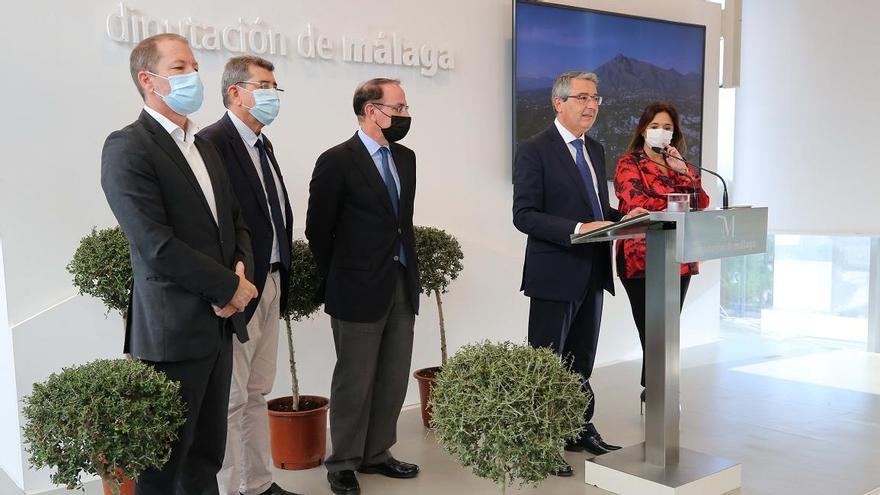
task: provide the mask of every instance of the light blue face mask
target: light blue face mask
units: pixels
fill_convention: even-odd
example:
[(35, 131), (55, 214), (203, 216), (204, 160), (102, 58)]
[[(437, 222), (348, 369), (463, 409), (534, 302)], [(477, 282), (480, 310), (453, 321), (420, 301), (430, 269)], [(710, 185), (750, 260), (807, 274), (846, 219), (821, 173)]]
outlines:
[(182, 115), (188, 115), (194, 113), (201, 107), (203, 100), (203, 86), (197, 71), (186, 74), (169, 76), (163, 76), (148, 71), (149, 74), (168, 80), (170, 85), (170, 91), (168, 95), (162, 95), (154, 90), (154, 93), (162, 98), (171, 110)]
[(241, 105), (248, 109), (250, 114), (265, 126), (270, 124), (276, 119), (280, 109), (280, 100), (278, 93), (275, 89), (259, 89), (251, 91), (246, 88), (242, 88), (252, 93), (255, 101), (253, 108), (243, 104)]

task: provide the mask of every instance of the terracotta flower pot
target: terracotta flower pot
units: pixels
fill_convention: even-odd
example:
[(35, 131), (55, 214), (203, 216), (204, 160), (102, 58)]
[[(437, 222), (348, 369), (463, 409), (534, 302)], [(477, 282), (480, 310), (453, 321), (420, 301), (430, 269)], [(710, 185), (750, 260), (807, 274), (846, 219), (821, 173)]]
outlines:
[(312, 468), (321, 464), (326, 453), (327, 413), (329, 406), (329, 399), (318, 396), (301, 395), (300, 400), (300, 411), (291, 411), (291, 396), (273, 399), (268, 402), (271, 453), (275, 467), (280, 469), (299, 470)]
[(430, 428), (431, 412), (431, 407), (430, 400), (434, 382), (437, 374), (441, 371), (441, 367), (430, 367), (417, 370), (413, 373), (414, 379), (418, 380), (421, 404), (421, 413), (423, 424), (426, 428)]
[[(135, 484), (133, 480), (126, 478), (123, 484), (120, 488), (120, 495), (135, 495)], [(104, 495), (113, 495), (113, 492), (105, 480), (103, 483)]]

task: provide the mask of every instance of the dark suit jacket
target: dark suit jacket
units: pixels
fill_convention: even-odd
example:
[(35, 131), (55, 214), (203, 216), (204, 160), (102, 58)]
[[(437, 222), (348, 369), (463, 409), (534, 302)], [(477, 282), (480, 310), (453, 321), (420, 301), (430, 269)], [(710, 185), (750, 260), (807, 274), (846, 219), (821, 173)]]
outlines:
[[(268, 274), (274, 238), (274, 233), (263, 183), (258, 175), (253, 161), (240, 134), (227, 113), (222, 118), (213, 124), (202, 129), (199, 134), (214, 145), (222, 159), (241, 208), (246, 223), (250, 231), (254, 261), (254, 283), (261, 294), (249, 303), (245, 312), (246, 321), (250, 321), (256, 309)], [(269, 160), (280, 180), (282, 189), (281, 194), (286, 221), (284, 234), (292, 246), (293, 216), (286, 187), (270, 141), (263, 135), (264, 143)], [(289, 284), (289, 266), (284, 266), (281, 271), (280, 311), (283, 315), (287, 307)]]
[(248, 276), (253, 273), (249, 234), (219, 156), (211, 144), (196, 135), (195, 142), (210, 176), (216, 201), (218, 224), (213, 218), (204, 195), (188, 163), (170, 134), (144, 110), (136, 122), (107, 136), (102, 154), (101, 183), (109, 204), (130, 244), (133, 273), (133, 285), (126, 331), (125, 350), (138, 358), (150, 361), (180, 361), (200, 358), (218, 351), (225, 326), (230, 323), (242, 342), (248, 339), (243, 313), (224, 321), (215, 315), (211, 305), (226, 306), (239, 284), (234, 269), (235, 261), (244, 260)]
[(589, 282), (594, 281), (613, 294), (613, 284), (610, 243), (572, 245), (569, 240), (578, 222), (587, 222), (603, 219), (617, 222), (622, 216), (618, 211), (610, 207), (606, 183), (604, 150), (601, 144), (587, 136), (585, 141), (587, 150), (597, 177), (599, 198), (603, 213), (601, 217), (592, 211), (583, 180), (565, 142), (554, 124), (547, 129), (520, 144), (515, 157), (514, 175), (513, 221), (518, 230), (528, 235), (521, 290), (528, 296), (546, 300), (572, 301), (582, 297)]
[(407, 262), (406, 273), (410, 299), (416, 314), (419, 308), (419, 276), (412, 219), (416, 182), (416, 158), (412, 150), (393, 142), (389, 147), (400, 178), (399, 218), (394, 216), (390, 198), (380, 173), (356, 132), (351, 139), (326, 151), (318, 158), (311, 180), (305, 233), (318, 264), (322, 282), (315, 300), (325, 303), (325, 312), (344, 321), (371, 322), (378, 321), (390, 306), (400, 265), (396, 259), (402, 242)]

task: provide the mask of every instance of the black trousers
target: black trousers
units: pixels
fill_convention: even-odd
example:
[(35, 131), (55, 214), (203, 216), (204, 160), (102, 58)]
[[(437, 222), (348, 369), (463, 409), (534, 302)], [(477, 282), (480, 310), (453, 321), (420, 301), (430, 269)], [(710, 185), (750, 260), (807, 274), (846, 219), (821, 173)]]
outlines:
[[(641, 385), (645, 387), (645, 368), (644, 363), (645, 341), (646, 309), (646, 282), (645, 278), (627, 278), (621, 277), (620, 279), (628, 296), (634, 321), (639, 335), (642, 351)], [(680, 288), (680, 311), (682, 307), (688, 290), (691, 275), (685, 275), (681, 277)]]
[(217, 495), (219, 491), (216, 475), (222, 466), (225, 450), (227, 423), (227, 415), (232, 369), (232, 339), (230, 331), (220, 331), (217, 336), (223, 340), (218, 351), (200, 359), (176, 362), (144, 362), (165, 373), (169, 379), (179, 382), (181, 386), (180, 392), (186, 406), (186, 421), (178, 432), (178, 439), (173, 443), (170, 459), (161, 469), (150, 469), (143, 472), (136, 482), (135, 495)]
[(603, 303), (603, 289), (596, 284), (591, 284), (580, 299), (573, 301), (556, 301), (531, 298), (528, 331), (528, 343), (534, 347), (550, 347), (570, 364), (571, 369), (582, 376), (582, 389), (593, 397), (584, 413), (584, 426), (591, 422), (595, 408), (595, 398), (589, 383), (595, 361)]

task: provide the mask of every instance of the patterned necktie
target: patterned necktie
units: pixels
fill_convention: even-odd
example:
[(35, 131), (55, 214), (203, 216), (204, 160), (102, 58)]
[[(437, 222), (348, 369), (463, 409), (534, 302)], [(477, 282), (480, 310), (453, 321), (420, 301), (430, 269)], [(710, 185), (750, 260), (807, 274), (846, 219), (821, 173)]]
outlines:
[[(380, 147), (381, 160), (383, 180), (389, 195), (395, 216), (399, 219), (399, 193), (393, 176), (390, 168), (389, 157), (390, 150), (385, 147)], [(399, 262), (406, 267), (406, 259), (403, 247), (401, 242), (399, 249)]]
[(584, 144), (582, 139), (575, 139), (570, 142), (575, 147), (576, 155), (575, 162), (584, 182), (587, 195), (591, 209), (593, 213), (594, 220), (603, 220), (604, 216), (599, 201), (598, 194), (594, 185), (591, 173), (590, 173), (587, 162), (584, 155)]
[(279, 196), (269, 162), (266, 150), (262, 140), (258, 138), (255, 145), (259, 153), (264, 188), (268, 198), (272, 222), (275, 232), (278, 244), (280, 259), (284, 267), (290, 267), (290, 253), (291, 247), (289, 244), (283, 219)]

